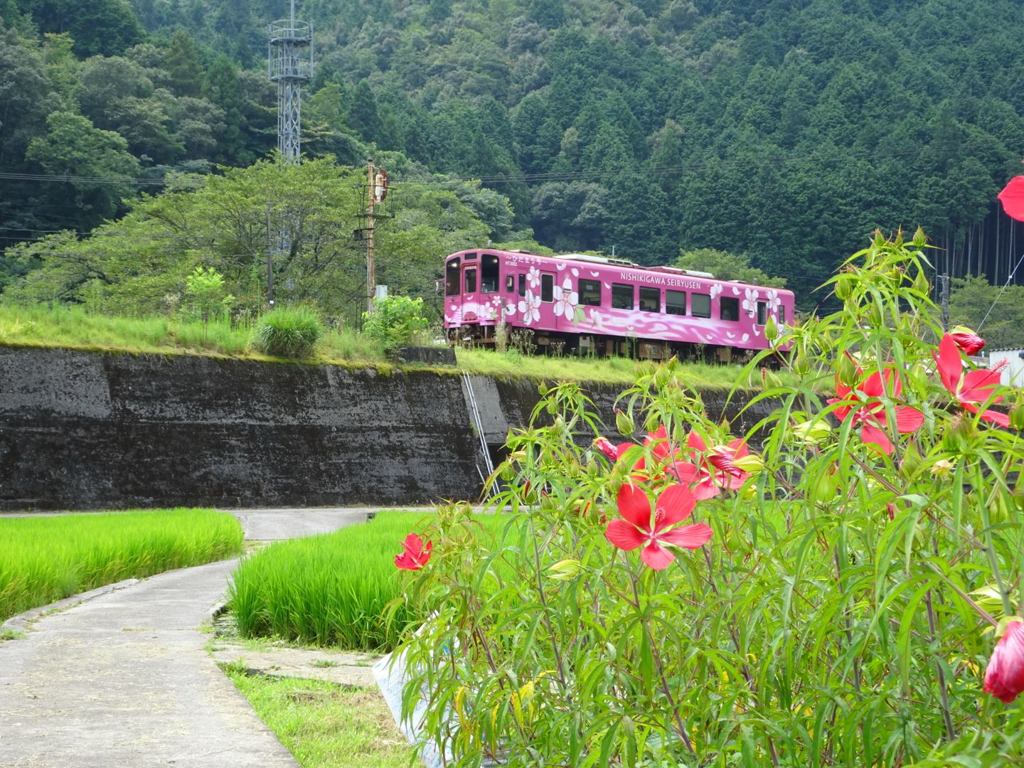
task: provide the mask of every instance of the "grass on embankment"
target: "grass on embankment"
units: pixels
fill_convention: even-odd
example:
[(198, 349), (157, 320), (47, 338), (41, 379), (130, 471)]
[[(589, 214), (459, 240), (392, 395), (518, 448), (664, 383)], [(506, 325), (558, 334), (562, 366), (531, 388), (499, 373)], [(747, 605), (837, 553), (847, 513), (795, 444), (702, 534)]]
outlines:
[[(92, 313), (77, 307), (14, 306), (0, 305), (0, 345), (80, 349), (94, 351), (163, 354), (214, 355), (257, 360), (273, 360), (251, 349), (252, 329), (245, 327), (233, 327), (224, 320), (213, 320), (206, 326), (197, 321), (187, 321), (158, 316), (146, 317), (128, 317)], [(313, 362), (339, 363), (346, 362), (383, 363), (385, 355), (379, 345), (351, 330), (326, 330), (317, 344)]]
[(248, 675), (228, 665), (225, 671), (261, 718), (296, 759), (302, 768), (405, 768), (410, 765), (412, 749), (398, 730), (378, 690), (350, 689), (327, 682)]
[(51, 516), (0, 518), (0, 621), (23, 611), (126, 578), (138, 578), (177, 568), (201, 564), (240, 553), (243, 536), (242, 527), (232, 515), (212, 510), (174, 509), (170, 510)]
[[(97, 314), (76, 307), (14, 306), (0, 305), (0, 345), (28, 347), (61, 348), (141, 354), (182, 354), (207, 355), (256, 360), (275, 360), (252, 350), (252, 329), (232, 326), (225, 321), (213, 321), (205, 328), (201, 322), (188, 322), (159, 316), (139, 318)], [(593, 382), (627, 386), (652, 363), (622, 358), (601, 359), (539, 356), (526, 356), (514, 351), (503, 353), (481, 349), (458, 349), (458, 369), (499, 378), (527, 378), (536, 380)], [(304, 362), (392, 367), (379, 344), (354, 330), (328, 330), (317, 343), (313, 358)], [(690, 385), (696, 389), (729, 389), (736, 381), (742, 366), (687, 363), (684, 370)], [(763, 385), (757, 376), (742, 385), (757, 389)], [(423, 365), (409, 366), (420, 370)]]
[[(398, 608), (390, 619), (384, 615), (386, 606), (402, 592), (404, 582), (410, 575), (395, 568), (394, 561), (408, 532), (421, 530), (430, 513), (408, 512), (382, 512), (366, 524), (348, 527), (329, 534), (273, 544), (246, 558), (236, 571), (229, 592), (231, 608), (243, 637), (273, 636), (291, 641), (369, 651), (390, 650), (395, 646), (407, 624), (415, 618), (404, 606)], [(483, 525), (497, 534), (508, 519), (501, 516), (483, 515), (478, 518)]]

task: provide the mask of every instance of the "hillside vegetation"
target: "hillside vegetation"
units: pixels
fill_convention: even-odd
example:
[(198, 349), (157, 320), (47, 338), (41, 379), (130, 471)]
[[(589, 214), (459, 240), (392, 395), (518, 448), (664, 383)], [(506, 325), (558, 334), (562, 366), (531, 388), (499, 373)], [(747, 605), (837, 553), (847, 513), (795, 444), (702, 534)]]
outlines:
[[(601, 249), (645, 263), (670, 262), (683, 250), (710, 248), (748, 254), (754, 266), (787, 279), (806, 307), (819, 300), (808, 293), (874, 228), (923, 227), (942, 249), (933, 254), (938, 267), (1003, 282), (1017, 258), (1017, 234), (993, 203), (996, 191), (1017, 170), (1024, 142), (1024, 17), (1013, 0), (973, 3), (962, 0), (738, 3), (730, 0), (432, 0), (426, 3), (306, 0), (299, 10), (316, 28), (317, 72), (304, 100), (304, 152), (356, 168), (371, 154), (393, 172), (394, 231), (407, 233), (380, 251), (399, 266), (419, 248), (436, 260), (449, 245), (532, 240), (558, 250)], [(248, 167), (275, 146), (275, 92), (263, 69), (265, 23), (287, 11), (284, 0), (0, 0), (0, 58), (8, 75), (0, 86), (0, 243), (35, 238), (66, 228), (80, 232), (139, 208), (138, 194), (159, 192), (171, 172), (210, 173), (216, 164)], [(421, 231), (400, 222), (424, 194), (407, 180), (469, 200), (481, 227), (461, 231), (420, 212)], [(354, 252), (346, 269), (358, 273), (357, 210), (341, 205), (333, 233)], [(39, 255), (0, 265), (0, 282), (41, 264)], [(326, 302), (357, 301), (340, 289), (331, 282), (316, 289)], [(74, 176), (72, 182), (38, 181), (23, 174)]]

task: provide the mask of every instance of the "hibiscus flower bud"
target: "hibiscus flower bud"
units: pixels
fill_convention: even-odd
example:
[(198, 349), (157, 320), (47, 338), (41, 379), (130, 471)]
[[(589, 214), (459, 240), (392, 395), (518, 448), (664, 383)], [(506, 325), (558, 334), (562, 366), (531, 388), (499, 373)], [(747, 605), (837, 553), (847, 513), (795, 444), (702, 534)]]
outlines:
[(955, 463), (948, 459), (940, 459), (934, 463), (930, 469), (931, 475), (938, 478), (945, 478), (951, 475), (955, 468)]
[(838, 298), (844, 302), (851, 296), (853, 285), (853, 279), (850, 275), (843, 274), (838, 277), (835, 286), (835, 293)]
[(841, 382), (848, 387), (854, 387), (857, 383), (861, 374), (855, 361), (845, 354), (839, 357), (838, 375)]
[(793, 432), (799, 440), (812, 445), (817, 445), (828, 437), (831, 431), (831, 426), (823, 420), (812, 421), (808, 420), (797, 424), (793, 426)]
[(823, 471), (809, 477), (807, 493), (808, 497), (813, 503), (828, 503), (834, 499), (837, 486), (834, 471)]
[(1024, 403), (1018, 403), (1010, 410), (1010, 423), (1013, 428), (1020, 431), (1024, 431)]
[(581, 569), (581, 564), (579, 560), (573, 559), (566, 559), (555, 563), (549, 567), (548, 571), (549, 577), (555, 580), (564, 581), (571, 580), (579, 574)]
[(616, 427), (620, 434), (627, 436), (633, 435), (635, 431), (635, 425), (633, 420), (628, 414), (621, 410), (616, 409), (615, 413), (616, 423)]
[(779, 335), (778, 327), (773, 316), (769, 316), (764, 331), (766, 339), (770, 342), (775, 341)]
[(757, 474), (763, 469), (764, 465), (762, 458), (754, 453), (733, 459), (733, 465), (738, 469), (749, 474)]
[(949, 332), (949, 336), (953, 339), (957, 347), (967, 355), (975, 355), (985, 346), (986, 342), (971, 329), (963, 326), (956, 326)]
[(1008, 623), (1004, 632), (994, 649), (985, 673), (984, 690), (1005, 703), (1011, 703), (1024, 689), (1024, 622), (1017, 619)]
[(930, 291), (929, 281), (923, 271), (919, 271), (913, 281), (913, 286), (915, 290), (922, 294), (928, 295)]

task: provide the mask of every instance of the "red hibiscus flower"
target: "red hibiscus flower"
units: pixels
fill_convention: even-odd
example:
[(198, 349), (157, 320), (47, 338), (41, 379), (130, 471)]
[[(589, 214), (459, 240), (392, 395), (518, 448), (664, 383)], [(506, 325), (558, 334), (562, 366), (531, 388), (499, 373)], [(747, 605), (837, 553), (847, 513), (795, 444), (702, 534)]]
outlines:
[[(839, 420), (843, 421), (852, 416), (853, 424), (861, 424), (860, 436), (863, 443), (876, 446), (887, 455), (893, 453), (894, 447), (885, 429), (887, 425), (886, 409), (882, 397), (898, 398), (901, 392), (901, 381), (892, 368), (876, 371), (860, 380), (852, 389), (840, 381), (836, 383), (836, 397), (828, 400), (829, 404), (843, 403), (833, 411)], [(897, 433), (903, 434), (916, 432), (924, 423), (924, 414), (910, 406), (894, 406)]]
[[(651, 455), (659, 463), (675, 453), (670, 444), (666, 428), (662, 425), (656, 431), (648, 433), (643, 443), (644, 447), (651, 446)], [(604, 437), (599, 437), (594, 442), (594, 446), (600, 450), (611, 462), (616, 462), (631, 448), (637, 444), (628, 441), (617, 445), (612, 443)], [(646, 459), (642, 457), (635, 463), (633, 468), (635, 472), (642, 472), (646, 467)]]
[(723, 490), (736, 490), (743, 486), (751, 474), (736, 465), (735, 460), (749, 455), (749, 449), (741, 438), (734, 439), (726, 445), (717, 446), (709, 450), (703, 438), (697, 432), (691, 432), (687, 439), (687, 444), (690, 449), (691, 462), (675, 462), (669, 470), (681, 483), (692, 484), (694, 496), (698, 500), (705, 500), (718, 495)]
[(422, 569), (430, 560), (432, 549), (432, 541), (427, 541), (425, 545), (421, 537), (414, 533), (409, 533), (403, 543), (403, 552), (395, 556), (395, 564), (398, 569), (414, 571)]
[(954, 341), (957, 347), (969, 356), (977, 354), (986, 344), (985, 340), (979, 336), (970, 329), (962, 326), (957, 326), (948, 334)]
[(1009, 622), (1005, 632), (996, 645), (987, 667), (984, 682), (984, 690), (1006, 703), (1011, 703), (1024, 689), (1024, 623), (1018, 620)]
[(1002, 427), (1009, 428), (1010, 420), (1007, 414), (987, 409), (982, 410), (977, 406), (990, 400), (994, 403), (1003, 400), (1001, 396), (992, 397), (995, 387), (999, 384), (1001, 367), (994, 369), (965, 370), (962, 358), (957, 344), (950, 334), (945, 334), (940, 342), (935, 358), (940, 378), (945, 387), (965, 410), (977, 414), (983, 419)]
[(672, 485), (661, 492), (655, 504), (652, 517), (651, 503), (645, 492), (636, 486), (625, 484), (620, 488), (617, 499), (618, 510), (622, 518), (611, 521), (606, 528), (606, 538), (615, 546), (628, 552), (642, 546), (641, 559), (654, 570), (662, 570), (668, 567), (674, 559), (674, 554), (666, 549), (664, 545), (687, 549), (697, 549), (712, 537), (712, 529), (705, 522), (675, 527), (689, 518), (696, 504), (694, 496), (686, 486), (679, 484)]

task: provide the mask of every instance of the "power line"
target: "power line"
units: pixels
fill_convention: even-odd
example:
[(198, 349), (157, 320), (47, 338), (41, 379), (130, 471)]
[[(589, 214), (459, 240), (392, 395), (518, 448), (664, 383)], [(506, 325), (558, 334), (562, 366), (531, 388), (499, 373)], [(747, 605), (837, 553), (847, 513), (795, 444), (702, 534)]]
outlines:
[(52, 174), (36, 174), (9, 172), (0, 172), (0, 180), (72, 183), (106, 185), (117, 185), (132, 184), (142, 186), (165, 186), (169, 183), (164, 179), (120, 177), (86, 176), (64, 174), (60, 175)]

